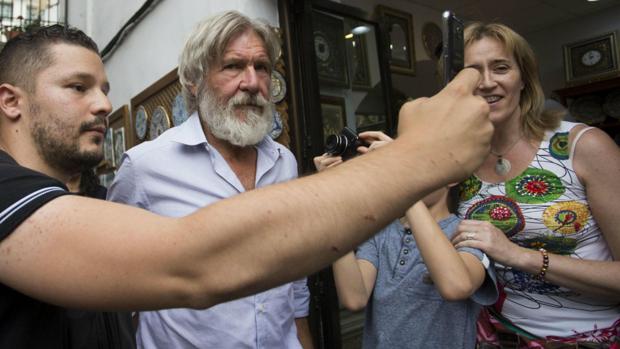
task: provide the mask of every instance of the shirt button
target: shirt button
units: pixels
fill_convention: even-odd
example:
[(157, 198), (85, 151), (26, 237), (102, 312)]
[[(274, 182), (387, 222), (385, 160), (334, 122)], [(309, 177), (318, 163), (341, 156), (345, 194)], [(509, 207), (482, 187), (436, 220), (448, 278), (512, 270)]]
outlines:
[(262, 313), (265, 311), (265, 307), (264, 304), (260, 303), (257, 307), (259, 312)]
[(405, 240), (406, 243), (410, 243), (411, 242), (411, 238), (410, 237), (406, 237)]
[(404, 249), (403, 252), (403, 254), (408, 254), (409, 252), (409, 250), (408, 249)]
[(405, 260), (401, 259), (399, 262), (400, 265), (404, 265), (405, 264)]

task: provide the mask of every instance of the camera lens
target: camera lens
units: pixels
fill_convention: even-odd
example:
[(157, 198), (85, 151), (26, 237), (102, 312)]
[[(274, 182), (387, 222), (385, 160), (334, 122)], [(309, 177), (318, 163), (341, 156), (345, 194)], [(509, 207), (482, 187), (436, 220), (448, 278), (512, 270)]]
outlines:
[(326, 141), (325, 150), (327, 154), (334, 155), (340, 155), (347, 149), (348, 143), (348, 139), (344, 136), (340, 134), (336, 135), (331, 135), (327, 137)]

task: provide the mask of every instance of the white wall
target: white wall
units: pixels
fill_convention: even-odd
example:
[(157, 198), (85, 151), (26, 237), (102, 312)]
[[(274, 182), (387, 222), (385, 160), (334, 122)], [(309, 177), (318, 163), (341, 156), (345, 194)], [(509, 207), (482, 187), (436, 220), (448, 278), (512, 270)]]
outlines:
[(563, 60), (563, 45), (594, 37), (600, 34), (616, 31), (616, 35), (620, 35), (620, 7), (614, 7), (601, 12), (583, 17), (578, 20), (563, 23), (559, 25), (538, 32), (534, 32), (524, 35), (532, 46), (539, 60), (541, 79), (546, 96), (550, 96), (551, 91), (565, 87), (565, 78)]
[[(109, 96), (115, 109), (129, 103), (130, 99), (177, 66), (178, 58), (186, 37), (197, 22), (211, 14), (232, 9), (253, 17), (263, 18), (275, 26), (279, 26), (277, 7), (277, 0), (226, 0), (218, 1), (196, 0), (161, 0), (133, 29), (105, 62), (106, 69), (112, 88)], [(143, 4), (146, 0), (109, 0), (105, 1), (88, 0), (84, 1), (71, 1), (68, 16), (69, 24), (80, 28), (92, 36), (102, 50), (111, 39), (126, 22)]]

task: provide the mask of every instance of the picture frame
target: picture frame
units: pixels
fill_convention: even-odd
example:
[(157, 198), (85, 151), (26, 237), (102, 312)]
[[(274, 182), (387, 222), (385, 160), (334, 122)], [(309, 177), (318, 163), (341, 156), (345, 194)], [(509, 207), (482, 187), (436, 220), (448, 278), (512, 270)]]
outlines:
[(349, 52), (349, 56), (351, 59), (350, 70), (351, 82), (352, 88), (358, 90), (371, 90), (371, 83), (367, 51), (366, 37), (363, 35), (356, 35), (351, 40), (347, 40), (347, 45)]
[(380, 114), (356, 114), (356, 126), (357, 132), (370, 131), (386, 131), (386, 117), (384, 114), (378, 115)]
[(122, 157), (126, 150), (126, 146), (125, 127), (123, 126), (113, 130), (113, 143), (114, 163), (114, 167), (116, 168), (120, 167)]
[[(120, 164), (120, 160), (123, 152), (129, 148), (124, 130), (131, 130), (131, 122), (129, 112), (129, 107), (124, 105), (111, 113), (107, 118), (108, 123), (103, 145), (104, 157), (103, 161), (97, 166), (96, 172), (100, 174), (116, 169)], [(123, 151), (118, 156), (116, 153), (117, 141), (123, 142)], [(116, 137), (120, 137), (117, 131), (119, 129), (123, 129), (123, 139), (116, 140)]]
[(415, 75), (416, 71), (415, 46), (414, 41), (413, 18), (411, 14), (400, 10), (394, 9), (383, 5), (379, 5), (375, 8), (379, 19), (383, 24), (387, 32), (388, 47), (390, 51), (390, 70), (394, 73), (410, 75)]
[(313, 34), (315, 57), (319, 80), (322, 83), (329, 85), (341, 87), (349, 87), (349, 69), (347, 63), (346, 47), (344, 40), (344, 22), (341, 18), (333, 16), (323, 12), (315, 10), (313, 13)]
[(113, 142), (113, 131), (110, 127), (106, 131), (104, 139), (103, 148), (104, 158), (103, 160), (104, 166), (109, 167), (114, 167), (114, 163)]
[(618, 60), (618, 45), (616, 32), (609, 32), (592, 38), (568, 44), (563, 46), (565, 72), (565, 76), (567, 85), (574, 85), (601, 80), (611, 77), (620, 75), (620, 70)]
[(124, 145), (125, 149), (129, 149), (130, 145), (127, 139), (129, 135), (127, 133), (132, 129), (131, 122), (128, 105), (124, 105), (119, 108), (109, 115), (108, 119), (109, 125), (108, 124), (109, 129), (113, 131), (120, 128), (124, 128), (124, 134), (125, 138), (124, 141)]
[(345, 99), (341, 97), (333, 96), (321, 95), (320, 100), (321, 113), (322, 117), (324, 143), (328, 136), (334, 134), (338, 134), (346, 125), (346, 114)]

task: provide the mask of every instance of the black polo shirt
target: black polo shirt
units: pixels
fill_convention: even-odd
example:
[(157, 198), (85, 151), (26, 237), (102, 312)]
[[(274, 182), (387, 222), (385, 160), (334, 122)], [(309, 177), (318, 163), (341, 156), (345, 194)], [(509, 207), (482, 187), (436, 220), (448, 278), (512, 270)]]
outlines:
[[(135, 348), (135, 343), (128, 313), (113, 313), (72, 310), (41, 302), (0, 283), (0, 348), (32, 349), (77, 348)], [(60, 196), (70, 194), (64, 184), (48, 176), (21, 166), (14, 161), (7, 153), (0, 151), (0, 244), (25, 220), (39, 208), (51, 200)]]

